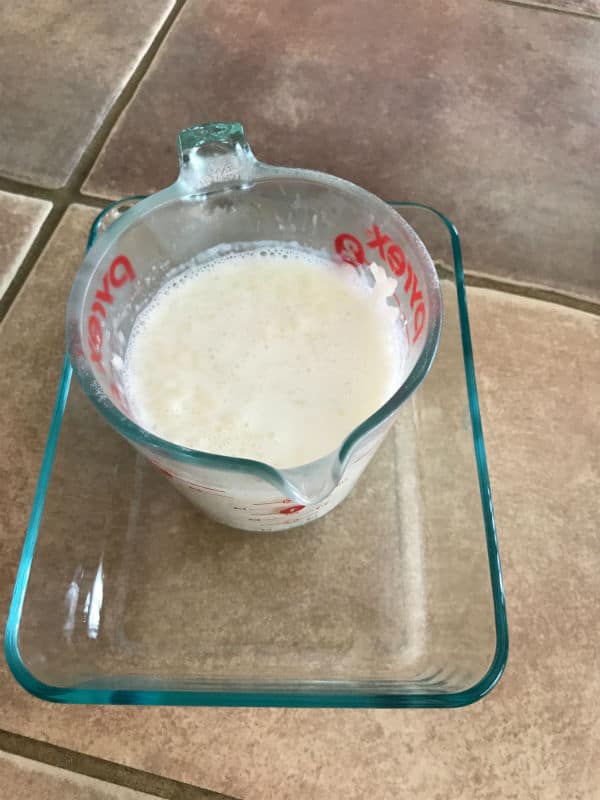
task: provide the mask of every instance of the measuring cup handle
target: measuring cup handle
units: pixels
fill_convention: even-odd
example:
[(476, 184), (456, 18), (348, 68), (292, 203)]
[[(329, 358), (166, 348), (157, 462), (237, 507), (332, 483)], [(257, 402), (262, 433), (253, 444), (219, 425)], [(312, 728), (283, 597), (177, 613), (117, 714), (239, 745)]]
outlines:
[(177, 140), (180, 168), (179, 181), (185, 183), (187, 188), (195, 192), (204, 192), (212, 187), (233, 182), (242, 184), (250, 182), (258, 163), (246, 139), (243, 127), (239, 122), (229, 123), (217, 122), (194, 126), (179, 132)]

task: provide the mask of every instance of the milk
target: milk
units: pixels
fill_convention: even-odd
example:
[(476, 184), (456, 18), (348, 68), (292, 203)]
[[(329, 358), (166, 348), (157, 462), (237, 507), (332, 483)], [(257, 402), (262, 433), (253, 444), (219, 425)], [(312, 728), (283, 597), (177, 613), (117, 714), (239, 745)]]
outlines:
[(309, 251), (266, 247), (225, 255), (198, 266), (189, 266), (163, 287), (135, 322), (125, 357), (124, 385), (133, 417), (144, 428), (169, 441), (197, 450), (262, 461), (280, 468), (297, 466), (317, 459), (337, 449), (349, 433), (376, 410), (399, 388), (403, 373), (405, 339), (396, 309), (387, 302), (396, 284), (375, 267), (367, 277), (346, 264), (334, 264)]

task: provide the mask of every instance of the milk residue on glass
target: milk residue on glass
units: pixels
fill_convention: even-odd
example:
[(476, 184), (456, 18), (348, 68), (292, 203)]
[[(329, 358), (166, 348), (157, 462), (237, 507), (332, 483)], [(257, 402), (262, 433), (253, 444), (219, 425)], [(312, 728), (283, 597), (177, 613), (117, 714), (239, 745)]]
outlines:
[(296, 248), (266, 247), (240, 252), (231, 251), (208, 262), (184, 268), (162, 288), (136, 320), (125, 356), (124, 386), (133, 415), (138, 424), (162, 438), (196, 450), (262, 461), (282, 469), (314, 461), (336, 449), (353, 429), (372, 414), (399, 388), (404, 372), (406, 338), (399, 333), (398, 309), (387, 303), (397, 284), (374, 264), (367, 277), (348, 265), (330, 262), (314, 252)]

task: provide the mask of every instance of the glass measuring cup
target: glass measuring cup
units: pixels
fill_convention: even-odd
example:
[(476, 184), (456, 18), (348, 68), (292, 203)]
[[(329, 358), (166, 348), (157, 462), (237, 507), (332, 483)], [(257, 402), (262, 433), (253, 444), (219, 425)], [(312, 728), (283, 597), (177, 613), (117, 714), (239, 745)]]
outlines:
[[(435, 354), (441, 326), (441, 293), (433, 262), (414, 230), (384, 202), (353, 184), (323, 173), (270, 166), (256, 160), (238, 123), (214, 123), (183, 130), (178, 137), (180, 172), (175, 184), (137, 203), (102, 234), (88, 252), (76, 276), (67, 306), (67, 347), (73, 369), (84, 391), (111, 425), (161, 470), (174, 485), (208, 515), (227, 525), (248, 530), (274, 531), (297, 526), (321, 517), (345, 498), (379, 446), (401, 405), (425, 377)], [(370, 279), (368, 265), (375, 263), (398, 283), (388, 302), (399, 308), (398, 332), (406, 351), (405, 378), (391, 399), (350, 433), (336, 450), (309, 464), (280, 470), (261, 462), (197, 451), (166, 441), (139, 426), (131, 414), (122, 382), (122, 369), (129, 337), (137, 315), (163, 285), (191, 260), (209, 259), (217, 247), (254, 248), (268, 242), (313, 249)]]

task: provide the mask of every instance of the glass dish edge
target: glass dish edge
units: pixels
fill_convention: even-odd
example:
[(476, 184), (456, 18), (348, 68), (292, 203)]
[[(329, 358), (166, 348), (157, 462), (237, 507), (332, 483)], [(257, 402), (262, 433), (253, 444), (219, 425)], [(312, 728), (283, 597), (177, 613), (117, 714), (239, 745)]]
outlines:
[[(362, 688), (349, 692), (325, 692), (325, 682), (316, 684), (312, 691), (269, 690), (265, 691), (195, 691), (176, 689), (124, 689), (52, 686), (39, 681), (28, 669), (21, 657), (18, 640), (20, 621), (56, 448), (71, 383), (72, 369), (67, 356), (64, 363), (37, 484), (30, 518), (17, 573), (5, 631), (5, 657), (13, 676), (31, 694), (44, 700), (73, 704), (106, 704), (264, 707), (417, 708), (436, 707), (463, 707), (480, 700), (494, 688), (504, 671), (508, 656), (508, 634), (505, 600), (496, 529), (476, 382), (465, 288), (460, 239), (455, 226), (445, 215), (428, 205), (403, 201), (388, 201), (393, 208), (418, 208), (431, 212), (440, 219), (447, 229), (451, 240), (461, 337), (471, 423), (482, 507), (493, 601), (496, 642), (494, 656), (486, 673), (471, 688), (455, 693), (384, 693)], [(95, 242), (102, 221), (109, 212), (120, 205), (143, 198), (136, 196), (115, 201), (100, 212), (91, 227), (86, 250)]]

